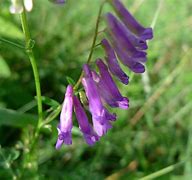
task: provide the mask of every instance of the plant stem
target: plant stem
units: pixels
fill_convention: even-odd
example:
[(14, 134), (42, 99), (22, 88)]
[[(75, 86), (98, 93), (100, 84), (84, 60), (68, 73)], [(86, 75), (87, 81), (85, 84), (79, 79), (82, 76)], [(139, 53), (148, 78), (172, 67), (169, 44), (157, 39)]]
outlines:
[[(99, 12), (97, 18), (95, 30), (94, 36), (90, 52), (88, 58), (87, 62), (85, 63), (90, 64), (93, 53), (95, 47), (98, 34), (99, 27), (99, 23), (100, 21), (101, 15), (103, 8), (103, 7), (106, 2), (106, 0), (104, 0), (100, 6)], [(83, 71), (82, 71), (80, 76), (77, 82), (74, 86), (74, 90), (76, 90), (79, 86), (83, 77), (84, 74)]]
[(25, 154), (24, 159), (24, 168), (22, 173), (24, 177), (25, 175), (25, 169), (29, 167), (28, 165), (32, 163), (33, 164), (33, 168), (30, 168), (30, 172), (35, 174), (37, 172), (38, 168), (37, 161), (37, 157), (34, 152), (38, 139), (41, 126), (41, 124), (43, 121), (43, 114), (42, 103), (41, 90), (39, 74), (35, 57), (33, 51), (34, 42), (31, 38), (31, 37), (27, 20), (25, 8), (23, 6), (23, 11), (20, 16), (21, 20), (22, 27), (25, 38), (25, 49), (29, 59), (32, 67), (36, 90), (37, 101), (38, 111), (38, 121), (34, 131), (34, 133), (31, 139), (31, 142), (29, 148), (29, 152)]
[(34, 45), (30, 35), (29, 29), (26, 16), (25, 7), (23, 11), (21, 14), (21, 18), (22, 28), (25, 36), (26, 52), (30, 60), (33, 72), (35, 82), (36, 90), (37, 99), (38, 113), (38, 117), (39, 117), (37, 126), (36, 130), (37, 129), (39, 128), (41, 123), (43, 119), (42, 102), (41, 94), (40, 81), (39, 75), (38, 71), (35, 57), (33, 51), (33, 45)]
[(41, 124), (43, 120), (42, 100), (41, 95), (41, 90), (39, 74), (37, 66), (35, 57), (33, 51), (34, 42), (31, 38), (31, 37), (28, 25), (25, 8), (23, 8), (23, 13), (22, 11), (20, 18), (21, 16), (21, 21), (22, 27), (25, 37), (25, 46), (26, 52), (28, 56), (29, 57), (33, 72), (35, 83), (37, 100), (38, 112), (38, 121), (37, 125), (35, 129), (34, 136), (33, 134), (31, 145), (29, 149), (29, 154), (32, 154), (34, 150), (34, 148), (36, 144), (38, 139), (41, 126)]

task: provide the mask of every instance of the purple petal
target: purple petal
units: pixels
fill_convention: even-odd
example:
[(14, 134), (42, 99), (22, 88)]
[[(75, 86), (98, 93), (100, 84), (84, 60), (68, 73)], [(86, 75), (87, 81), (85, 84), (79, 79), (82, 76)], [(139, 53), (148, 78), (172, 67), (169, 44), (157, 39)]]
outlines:
[(104, 49), (106, 53), (107, 57), (106, 56), (106, 61), (108, 65), (110, 72), (118, 78), (122, 83), (127, 84), (128, 84), (129, 80), (128, 76), (124, 73), (120, 66), (118, 62), (114, 51), (109, 43), (106, 39), (103, 39), (102, 42), (101, 42)]
[(60, 149), (63, 143), (63, 140), (60, 140), (58, 137), (55, 148), (58, 149)]
[(112, 126), (110, 122), (109, 121), (105, 121), (107, 122), (101, 124), (99, 121), (93, 119), (93, 125), (95, 132), (96, 130), (97, 135), (101, 137), (102, 136), (106, 134), (108, 130), (112, 128)]
[(93, 79), (92, 75), (91, 70), (90, 70), (88, 65), (84, 65), (84, 70), (85, 76), (82, 80), (82, 83), (85, 89), (86, 95), (88, 99), (89, 103), (89, 109), (93, 117), (102, 123), (106, 121), (107, 120), (113, 120), (117, 117), (113, 114), (110, 114), (105, 108), (102, 103), (99, 92), (98, 91), (97, 87)]
[(127, 98), (122, 96), (118, 89), (109, 72), (107, 67), (100, 58), (96, 62), (97, 65), (99, 69), (100, 73), (100, 80), (97, 84), (99, 89), (101, 93), (101, 97), (112, 107), (118, 107), (123, 109), (127, 109), (129, 105), (129, 102)]
[(116, 19), (117, 18), (110, 13), (107, 14), (108, 25), (109, 31), (113, 39), (116, 44), (118, 43), (118, 47), (119, 45), (123, 51), (124, 50), (127, 54), (129, 56), (133, 58), (137, 58), (139, 57), (141, 62), (142, 61), (145, 62), (146, 60), (146, 52), (140, 51), (132, 44), (130, 37), (134, 37), (135, 36), (131, 36), (127, 35), (124, 25)]
[(128, 41), (127, 44), (130, 40), (130, 42), (136, 49), (141, 50), (146, 50), (148, 47), (146, 41), (141, 39), (142, 38), (137, 37), (131, 32), (130, 32), (128, 28), (116, 18), (113, 14), (109, 13), (105, 16), (107, 17), (108, 27), (112, 33), (118, 33), (116, 34), (121, 33), (124, 37), (122, 38), (128, 39), (125, 41)]
[(145, 72), (145, 68), (144, 65), (143, 65), (139, 63), (136, 63), (129, 68), (132, 69), (133, 72), (138, 73), (144, 73)]
[(152, 28), (145, 28), (140, 24), (137, 21), (126, 8), (121, 2), (120, 0), (112, 0), (111, 2), (113, 7), (120, 18), (127, 27), (129, 29), (136, 35), (140, 38), (144, 40), (151, 39), (153, 38), (153, 33)]
[(73, 97), (74, 107), (76, 115), (79, 125), (79, 127), (82, 132), (87, 143), (87, 144), (92, 145), (96, 144), (94, 143), (99, 140), (99, 138), (95, 133), (92, 128), (89, 122), (86, 114), (79, 100), (76, 96)]
[(88, 65), (84, 65), (83, 70), (84, 68), (84, 78), (82, 79), (82, 83), (85, 89), (86, 95), (88, 99), (89, 103), (89, 109), (92, 115), (93, 125), (93, 127), (95, 131), (99, 136), (102, 134), (100, 128), (101, 129), (105, 129), (102, 132), (105, 133), (110, 125), (109, 120), (114, 120), (116, 119), (116, 115), (114, 114), (110, 114), (107, 110), (103, 105), (101, 99), (101, 98), (96, 85), (93, 79), (91, 71)]
[(60, 116), (60, 129), (62, 132), (66, 132), (71, 129), (72, 129), (72, 120), (73, 104), (73, 87), (70, 85), (69, 84), (66, 90), (65, 98), (63, 104)]
[(93, 146), (95, 143), (96, 142), (98, 141), (100, 137), (99, 136), (95, 134), (96, 135), (88, 134), (84, 134), (84, 137), (88, 145), (89, 144), (91, 146)]
[(71, 131), (63, 132), (60, 131), (58, 127), (58, 135), (59, 133), (58, 138), (56, 145), (56, 148), (59, 149), (63, 143), (67, 145), (73, 144), (72, 143), (72, 136)]
[(130, 70), (131, 70), (136, 73), (141, 73), (145, 72), (145, 68), (144, 65), (139, 62), (140, 61), (139, 57), (138, 59), (136, 58), (132, 58), (127, 55), (126, 52), (121, 49), (121, 47), (119, 47), (119, 45), (114, 42), (112, 43), (113, 45), (113, 47), (117, 55), (122, 63), (126, 66), (130, 68)]
[(102, 114), (103, 118), (104, 116), (106, 120), (111, 121), (115, 121), (116, 119), (116, 114), (111, 114), (108, 110), (104, 108)]
[(92, 78), (92, 75), (88, 65), (84, 65), (84, 72), (85, 76), (82, 80), (82, 83), (85, 89), (86, 95), (88, 99), (89, 103), (89, 109), (93, 117), (95, 114), (95, 116), (99, 116), (99, 118), (102, 114), (103, 107), (100, 97), (99, 93), (95, 84)]
[(68, 144), (72, 144), (71, 131), (73, 126), (72, 121), (73, 103), (73, 87), (70, 85), (69, 84), (66, 90), (65, 97), (62, 108), (60, 116), (60, 122), (58, 126), (58, 140), (56, 144), (56, 147), (57, 149), (61, 147), (62, 143)]
[(130, 41), (128, 36), (124, 33), (123, 28), (124, 27), (119, 26), (118, 23), (117, 24), (115, 18), (112, 14), (108, 13), (108, 18), (109, 26), (110, 30), (109, 30), (111, 37), (111, 38), (113, 45), (117, 46), (120, 50), (121, 51), (125, 54), (128, 59), (128, 61), (131, 60), (131, 62), (134, 58), (134, 61), (142, 62), (146, 62), (146, 52), (140, 51), (139, 51), (134, 47)]

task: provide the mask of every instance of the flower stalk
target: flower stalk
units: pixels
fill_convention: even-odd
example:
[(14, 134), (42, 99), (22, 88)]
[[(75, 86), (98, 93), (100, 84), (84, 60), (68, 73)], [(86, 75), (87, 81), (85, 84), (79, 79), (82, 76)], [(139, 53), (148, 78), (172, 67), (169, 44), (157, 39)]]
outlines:
[[(86, 63), (86, 64), (90, 64), (94, 49), (95, 49), (96, 42), (99, 32), (98, 34), (99, 30), (99, 24), (101, 17), (102, 12), (104, 5), (107, 1), (108, 0), (104, 0), (100, 6), (99, 12), (97, 18), (96, 24), (95, 31), (92, 44), (91, 49), (89, 54), (88, 59)], [(84, 74), (84, 72), (82, 71), (80, 76), (77, 82), (74, 87), (74, 90), (77, 90), (80, 84)]]

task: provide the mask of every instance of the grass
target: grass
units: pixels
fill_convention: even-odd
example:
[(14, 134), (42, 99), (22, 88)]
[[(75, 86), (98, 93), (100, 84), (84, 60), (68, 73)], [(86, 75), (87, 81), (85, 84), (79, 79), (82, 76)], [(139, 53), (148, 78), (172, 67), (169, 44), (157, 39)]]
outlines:
[[(3, 1), (0, 5), (0, 106), (0, 179), (13, 179), (22, 175), (24, 179), (67, 179), (71, 180), (92, 179), (96, 180), (105, 179), (110, 180), (123, 179), (192, 179), (191, 155), (192, 143), (192, 123), (191, 114), (192, 106), (191, 102), (192, 98), (191, 92), (192, 86), (191, 57), (192, 53), (191, 48), (192, 38), (191, 33), (192, 23), (191, 8), (192, 4), (190, 0), (181, 1), (175, 0), (134, 0), (122, 0), (144, 26), (154, 26), (154, 39), (149, 42), (147, 72), (144, 76), (138, 75), (133, 75), (128, 86), (118, 85), (122, 93), (130, 98), (130, 107), (127, 111), (114, 109), (118, 115), (118, 119), (113, 125), (113, 129), (93, 147), (87, 146), (77, 127), (73, 129), (73, 146), (65, 146), (57, 152), (54, 147), (57, 137), (57, 129), (58, 117), (46, 125), (40, 133), (39, 142), (33, 156), (24, 156), (28, 153), (37, 114), (37, 105), (34, 100), (35, 90), (33, 76), (30, 63), (22, 48), (17, 48), (2, 40), (14, 41), (19, 47), (23, 47), (24, 39), (18, 15), (10, 15), (9, 10), (9, 1)], [(52, 4), (47, 1), (39, 0), (35, 5), (33, 11), (28, 14), (29, 25), (32, 37), (35, 41), (34, 51), (39, 69), (42, 88), (44, 113), (46, 117), (53, 110), (57, 110), (54, 103), (49, 98), (53, 99), (62, 104), (65, 89), (68, 83), (67, 76), (77, 81), (83, 64), (87, 60), (92, 42), (97, 15), (101, 1), (91, 0), (68, 0), (65, 6), (59, 7)], [(105, 57), (101, 47), (96, 47), (92, 58)], [(109, 6), (105, 6), (104, 12), (112, 10)], [(102, 21), (100, 31), (104, 29), (105, 25)], [(104, 34), (100, 33), (97, 44)], [(131, 75), (129, 70), (123, 67), (126, 72)]]

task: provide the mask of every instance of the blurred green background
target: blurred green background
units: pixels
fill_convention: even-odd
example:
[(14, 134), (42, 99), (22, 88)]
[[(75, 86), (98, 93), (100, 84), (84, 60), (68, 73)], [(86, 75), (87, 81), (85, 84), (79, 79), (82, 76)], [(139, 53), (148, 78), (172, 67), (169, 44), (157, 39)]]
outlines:
[[(128, 69), (123, 69), (132, 77), (128, 86), (118, 85), (123, 95), (129, 97), (131, 107), (127, 110), (112, 109), (118, 116), (118, 120), (113, 123), (113, 129), (94, 146), (90, 148), (85, 142), (77, 127), (73, 129), (73, 146), (64, 146), (58, 152), (54, 147), (57, 137), (56, 127), (58, 122), (58, 117), (42, 130), (36, 153), (38, 160), (34, 159), (27, 164), (27, 169), (23, 172), (23, 155), (28, 152), (33, 126), (37, 116), (34, 81), (30, 63), (24, 51), (8, 44), (0, 42), (0, 164), (0, 179), (8, 179), (25, 174), (26, 179), (61, 179), (72, 180), (91, 179), (96, 180), (105, 179), (109, 180), (124, 179), (138, 179), (169, 166), (182, 162), (180, 166), (156, 179), (192, 179), (192, 167), (191, 163), (192, 145), (192, 64), (191, 60), (192, 54), (191, 48), (192, 40), (192, 16), (191, 12), (192, 6), (192, 0), (122, 0), (128, 8), (144, 26), (154, 26), (154, 39), (149, 42), (147, 72), (143, 75), (132, 75)], [(82, 66), (86, 61), (91, 47), (98, 11), (101, 1), (97, 0), (68, 0), (64, 6), (57, 6), (46, 0), (39, 0), (34, 2), (33, 12), (28, 13), (28, 17), (31, 34), (35, 42), (34, 52), (38, 62), (43, 96), (54, 99), (62, 103), (67, 83), (67, 75), (77, 81), (80, 74)], [(22, 44), (24, 39), (20, 23), (19, 15), (13, 15), (9, 13), (10, 1), (0, 0), (0, 37)], [(104, 52), (100, 46), (94, 50), (94, 57), (104, 57)], [(33, 164), (38, 163), (39, 170), (32, 172)], [(103, 14), (108, 11), (112, 11), (109, 5), (105, 5)], [(44, 104), (45, 113), (49, 113), (50, 106)], [(101, 32), (106, 26), (103, 21), (100, 27)], [(104, 33), (100, 33), (97, 43), (103, 37)]]

